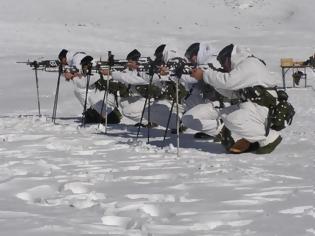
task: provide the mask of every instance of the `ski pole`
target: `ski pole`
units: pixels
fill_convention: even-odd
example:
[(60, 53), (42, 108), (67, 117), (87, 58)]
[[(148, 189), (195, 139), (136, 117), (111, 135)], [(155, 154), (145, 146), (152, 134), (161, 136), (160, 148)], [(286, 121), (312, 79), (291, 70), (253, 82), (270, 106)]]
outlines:
[[(147, 133), (147, 144), (149, 144), (150, 140), (150, 128), (151, 124), (150, 120), (151, 122), (150, 118), (151, 112), (150, 108), (151, 110), (151, 106), (150, 102), (151, 98), (149, 92), (148, 93), (148, 118)], [(148, 88), (148, 91), (151, 86), (151, 83)]]
[[(103, 110), (104, 108), (104, 104), (106, 96), (106, 89), (104, 92), (104, 96), (103, 97), (101, 109), (100, 116), (102, 117)], [(100, 78), (103, 79), (103, 76), (100, 72)], [(101, 119), (100, 118), (100, 123), (98, 124), (98, 128), (99, 128), (101, 123)], [(106, 120), (108, 119), (106, 118), (105, 118)], [(106, 124), (106, 121), (105, 122)]]
[[(107, 120), (108, 110), (108, 102), (109, 86), (110, 86), (109, 83), (109, 75), (107, 75), (107, 83), (106, 81), (107, 86), (106, 86), (107, 88), (104, 95), (105, 97), (105, 134), (107, 134), (108, 118)], [(103, 107), (103, 104), (102, 105)]]
[(39, 89), (38, 74), (38, 66), (39, 66), (37, 62), (38, 61), (34, 61), (34, 65), (35, 75), (36, 82), (37, 96), (38, 109), (39, 117), (41, 117), (40, 104), (39, 93)]
[(176, 81), (176, 119), (177, 135), (177, 154), (178, 158), (180, 156), (179, 151), (179, 96), (178, 92), (179, 93), (178, 89), (179, 79), (181, 77), (178, 77)]
[[(146, 106), (146, 105), (149, 99), (148, 116), (148, 128), (149, 130), (150, 122), (150, 104), (149, 93), (149, 89), (151, 86), (153, 79), (153, 75), (151, 71), (150, 73), (150, 77), (151, 75), (150, 80), (148, 86), (148, 88), (146, 92), (146, 97), (142, 112), (142, 113), (139, 124), (137, 134), (137, 136), (136, 138), (137, 140), (140, 132), (140, 130), (143, 119)], [(149, 142), (149, 138), (150, 132), (148, 129), (148, 144)], [(153, 68), (153, 65), (152, 66)]]
[(165, 141), (169, 126), (170, 121), (174, 106), (175, 102), (175, 99), (173, 99), (171, 107), (169, 114), (166, 128), (164, 133), (163, 142)]
[(58, 76), (56, 89), (54, 103), (52, 118), (52, 121), (55, 125), (56, 115), (58, 102), (59, 92), (60, 80), (62, 72), (62, 64), (60, 64), (59, 67), (59, 72)]
[(88, 92), (90, 79), (91, 71), (91, 65), (89, 65), (88, 70), (87, 77), (86, 75), (87, 80), (86, 84), (85, 99), (83, 113), (82, 117), (82, 121), (83, 127), (85, 127), (86, 119), (85, 115), (86, 117), (87, 106)]
[(149, 97), (146, 97), (145, 102), (143, 107), (141, 116), (137, 132), (137, 135), (136, 140), (137, 140), (139, 135), (141, 126), (143, 119), (146, 106), (148, 98)]
[[(107, 87), (104, 95), (105, 97), (105, 134), (107, 134), (108, 116), (107, 118), (108, 112), (108, 102), (109, 86), (110, 86), (109, 81), (110, 77), (109, 79), (109, 73), (107, 75), (106, 87)], [(109, 72), (111, 71), (111, 66), (114, 62), (114, 55), (111, 54), (111, 51), (108, 51), (108, 56), (109, 68)]]

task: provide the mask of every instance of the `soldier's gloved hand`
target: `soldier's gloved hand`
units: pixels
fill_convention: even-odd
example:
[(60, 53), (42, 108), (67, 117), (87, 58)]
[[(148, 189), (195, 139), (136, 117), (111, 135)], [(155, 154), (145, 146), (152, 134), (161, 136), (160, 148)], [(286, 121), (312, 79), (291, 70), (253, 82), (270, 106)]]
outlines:
[(161, 68), (160, 69), (159, 73), (161, 76), (165, 76), (169, 74), (169, 68), (164, 65), (163, 65), (159, 67)]
[(197, 80), (202, 80), (203, 78), (203, 70), (200, 68), (195, 68), (191, 70), (191, 73), (192, 71), (191, 76)]

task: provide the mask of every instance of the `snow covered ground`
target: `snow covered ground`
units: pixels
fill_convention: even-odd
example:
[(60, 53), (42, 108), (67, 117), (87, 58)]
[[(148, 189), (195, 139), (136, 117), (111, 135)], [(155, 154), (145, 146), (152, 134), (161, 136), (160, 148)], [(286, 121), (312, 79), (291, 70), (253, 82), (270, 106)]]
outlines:
[[(104, 128), (96, 125), (80, 128), (79, 116), (82, 109), (73, 95), (71, 84), (62, 81), (57, 116), (57, 125), (53, 125), (50, 118), (52, 111), (57, 74), (39, 72), (40, 98), (43, 117), (37, 117), (37, 108), (34, 72), (16, 61), (55, 59), (61, 48), (85, 51), (96, 57), (106, 57), (108, 49), (121, 59), (132, 49), (137, 48), (146, 56), (151, 56), (155, 48), (161, 43), (176, 44), (181, 51), (195, 41), (210, 41), (220, 48), (231, 42), (248, 46), (259, 57), (263, 58), (281, 82), (279, 63), (281, 57), (292, 57), (298, 60), (304, 60), (314, 53), (315, 32), (312, 0), (193, 0), (106, 0), (69, 0), (65, 1), (29, 0), (0, 0), (0, 69), (1, 73), (0, 104), (0, 235), (146, 235), (293, 235), (315, 235), (315, 139), (315, 127), (314, 123), (315, 109), (314, 72), (308, 71), (308, 87), (289, 88), (290, 99), (296, 110), (293, 125), (282, 132), (283, 142), (272, 154), (260, 156), (252, 154), (232, 155), (226, 154), (220, 145), (212, 142), (193, 140), (191, 131), (181, 135), (180, 157), (176, 157), (175, 137), (171, 136), (164, 145), (161, 137), (163, 129), (153, 129), (151, 143), (147, 146), (145, 137), (135, 141), (136, 128), (127, 125), (128, 120), (119, 125), (110, 126), (107, 135), (103, 134)], [(292, 80), (288, 77), (288, 84), (292, 87)]]

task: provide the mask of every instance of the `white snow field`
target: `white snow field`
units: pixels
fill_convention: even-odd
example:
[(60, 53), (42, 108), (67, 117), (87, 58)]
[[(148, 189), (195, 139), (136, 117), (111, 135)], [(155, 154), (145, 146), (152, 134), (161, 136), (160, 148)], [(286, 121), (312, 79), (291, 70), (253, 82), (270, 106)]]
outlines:
[(104, 135), (104, 127), (95, 125), (80, 127), (80, 115), (83, 109), (73, 95), (72, 86), (62, 79), (56, 125), (51, 122), (51, 117), (57, 78), (57, 73), (39, 72), (39, 87), (42, 117), (38, 118), (34, 71), (16, 61), (55, 59), (62, 48), (87, 52), (95, 57), (106, 57), (108, 49), (112, 51), (116, 58), (124, 58), (129, 51), (136, 48), (145, 56), (151, 56), (158, 45), (162, 43), (173, 44), (183, 51), (193, 42), (208, 41), (220, 48), (230, 43), (240, 44), (250, 47), (255, 55), (265, 60), (269, 69), (278, 77), (281, 87), (280, 58), (291, 57), (297, 60), (305, 60), (315, 52), (314, 0), (136, 0), (66, 0), (0, 0), (0, 236), (115, 235), (146, 236), (171, 235), (189, 236), (196, 235), (239, 235), (283, 235), (288, 236), (315, 235), (315, 95), (314, 86), (315, 75), (311, 69), (307, 71), (308, 87), (304, 88), (304, 80), (298, 88), (292, 88), (292, 79), (289, 71), (287, 81), (290, 100), (297, 111), (292, 125), (282, 131), (283, 141), (273, 153), (268, 155), (257, 155), (250, 153), (238, 155), (227, 154), (220, 145), (211, 141), (194, 141), (192, 130), (180, 136), (180, 157), (176, 155), (176, 139), (171, 134), (164, 145), (162, 141), (163, 129), (159, 128), (153, 129), (150, 145), (146, 144), (146, 130), (142, 130), (140, 140), (135, 141), (136, 129), (125, 120), (121, 124), (109, 126), (108, 134)]

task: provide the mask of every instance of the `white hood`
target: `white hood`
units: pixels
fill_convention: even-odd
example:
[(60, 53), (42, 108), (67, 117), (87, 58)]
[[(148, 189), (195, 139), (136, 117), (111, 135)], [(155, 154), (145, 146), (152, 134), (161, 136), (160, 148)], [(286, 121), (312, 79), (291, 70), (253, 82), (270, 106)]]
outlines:
[(72, 59), (74, 54), (72, 51), (68, 51), (66, 55), (66, 57), (68, 65), (70, 65)]
[(203, 65), (208, 64), (208, 63), (213, 61), (217, 55), (217, 49), (210, 44), (209, 43), (201, 42), (199, 46), (199, 49), (197, 57), (197, 64), (199, 65)]
[[(84, 53), (82, 52), (78, 52), (73, 54), (71, 55), (73, 55), (71, 59), (68, 61), (68, 65), (72, 67), (76, 67), (77, 69), (81, 69), (81, 60), (86, 56), (88, 56)], [(67, 55), (67, 60), (68, 58), (68, 53)]]
[(163, 51), (163, 58), (164, 62), (166, 62), (171, 59), (177, 57), (179, 57), (178, 51), (176, 47), (166, 45)]
[(213, 86), (217, 89), (223, 89), (235, 91), (241, 89), (255, 86), (260, 85), (266, 87), (273, 87), (277, 85), (277, 81), (276, 81), (274, 76), (272, 76), (264, 64), (258, 59), (254, 57), (249, 57), (252, 55), (249, 49), (242, 47), (238, 46), (234, 46), (231, 56), (232, 70), (228, 73), (224, 73), (220, 72), (210, 69), (205, 71), (203, 78), (205, 82)]
[(249, 48), (246, 48), (238, 45), (234, 45), (233, 50), (231, 56), (231, 66), (233, 70), (240, 62), (241, 62), (245, 59), (252, 55), (252, 54)]

